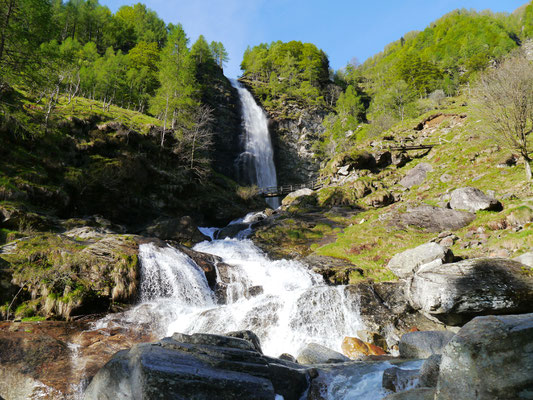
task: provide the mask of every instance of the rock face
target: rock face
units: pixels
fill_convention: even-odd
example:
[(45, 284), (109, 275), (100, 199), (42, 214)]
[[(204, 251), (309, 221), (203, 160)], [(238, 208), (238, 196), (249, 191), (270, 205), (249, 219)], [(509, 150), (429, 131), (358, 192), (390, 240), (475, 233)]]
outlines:
[(403, 187), (410, 188), (419, 185), (425, 181), (427, 173), (433, 171), (433, 167), (427, 163), (420, 163), (408, 172), (404, 178), (399, 182)]
[(449, 325), (460, 325), (467, 322), (475, 316), (494, 314), (510, 314), (531, 311), (533, 307), (533, 277), (530, 271), (524, 269), (523, 265), (515, 261), (500, 259), (481, 258), (461, 261), (456, 263), (440, 265), (429, 265), (424, 268), (419, 269), (410, 281), (407, 293), (411, 305), (426, 315), (437, 319)]
[(401, 278), (405, 278), (412, 275), (421, 265), (427, 264), (436, 261), (441, 264), (453, 261), (453, 253), (448, 248), (436, 243), (426, 243), (415, 248), (407, 250), (394, 256), (387, 265), (387, 268), (391, 270), (394, 274)]
[(391, 222), (397, 226), (413, 226), (425, 229), (431, 232), (439, 232), (447, 230), (458, 230), (470, 224), (475, 218), (475, 214), (468, 212), (448, 209), (427, 205), (424, 205), (412, 208), (408, 208), (406, 212), (395, 217)]
[(293, 109), (292, 113), (299, 116), (292, 118), (284, 118), (278, 115), (274, 112), (269, 112), (270, 122), (269, 127), (272, 139), (272, 143), (274, 148), (274, 160), (276, 167), (278, 178), (278, 182), (281, 184), (304, 183), (316, 177), (320, 166), (320, 162), (315, 156), (313, 145), (319, 138), (325, 129), (322, 125), (322, 121), (327, 114), (327, 110), (315, 109)]
[(466, 324), (450, 342), (443, 352), (438, 381), (436, 396), (436, 400), (449, 400), (530, 399), (533, 395), (533, 314), (479, 317)]
[(306, 365), (318, 364), (337, 363), (342, 362), (349, 361), (349, 358), (340, 353), (318, 344), (314, 343), (309, 343), (305, 348), (301, 350), (297, 357), (298, 363)]
[(460, 188), (452, 191), (449, 204), (452, 209), (461, 210), (466, 210), (471, 212), (475, 212), (479, 210), (500, 211), (502, 207), (501, 203), (497, 200), (484, 194), (482, 191), (476, 188), (467, 187), (465, 188)]
[(446, 331), (418, 331), (414, 332), (409, 332), (403, 335), (399, 343), (400, 356), (403, 358), (411, 358), (424, 359), (436, 354), (441, 354), (444, 348), (453, 337), (455, 333)]
[(308, 387), (309, 373), (291, 362), (265, 357), (257, 351), (253, 344), (243, 339), (217, 335), (199, 334), (191, 335), (175, 334), (170, 338), (166, 338), (156, 343), (136, 345), (129, 350), (118, 352), (94, 377), (85, 394), (85, 400), (101, 400), (125, 398), (140, 399), (237, 399), (274, 399), (277, 393), (288, 399), (297, 400)]

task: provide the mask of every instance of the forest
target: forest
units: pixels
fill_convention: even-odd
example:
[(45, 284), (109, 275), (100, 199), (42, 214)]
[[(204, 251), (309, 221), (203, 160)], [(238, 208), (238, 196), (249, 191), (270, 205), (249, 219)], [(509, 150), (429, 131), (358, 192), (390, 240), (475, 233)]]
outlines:
[(1, 0), (0, 5), (0, 82), (5, 85), (22, 87), (38, 99), (38, 103), (46, 104), (44, 117), (46, 126), (60, 96), (67, 96), (69, 104), (75, 96), (102, 101), (103, 109), (108, 109), (111, 104), (156, 116), (176, 132), (188, 128), (196, 122), (202, 98), (210, 88), (205, 83), (222, 68), (229, 57), (222, 43), (214, 41), (210, 43), (201, 35), (191, 47), (188, 38), (181, 25), (166, 24), (156, 13), (140, 3), (130, 6), (123, 6), (114, 14), (106, 7), (99, 4), (97, 0), (70, 1), (22, 0)]

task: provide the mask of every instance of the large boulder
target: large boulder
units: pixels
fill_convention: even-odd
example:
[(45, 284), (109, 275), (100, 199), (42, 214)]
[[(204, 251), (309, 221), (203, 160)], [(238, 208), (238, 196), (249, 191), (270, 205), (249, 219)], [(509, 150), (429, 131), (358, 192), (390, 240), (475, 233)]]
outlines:
[(448, 248), (436, 243), (430, 242), (397, 254), (391, 259), (387, 265), (387, 268), (393, 272), (397, 276), (401, 278), (405, 278), (412, 275), (421, 265), (427, 264), (436, 261), (441, 264), (452, 262), (454, 257), (452, 252)]
[(444, 348), (453, 337), (455, 333), (447, 331), (416, 331), (414, 332), (409, 332), (403, 335), (399, 343), (400, 356), (403, 358), (425, 359), (435, 354), (441, 354)]
[(486, 195), (479, 189), (470, 187), (466, 187), (457, 189), (451, 192), (451, 198), (449, 204), (451, 209), (471, 211), (469, 212), (475, 212), (479, 210), (500, 211), (502, 210), (502, 204), (494, 198)]
[(475, 218), (475, 214), (468, 212), (448, 209), (427, 205), (408, 208), (405, 213), (400, 214), (393, 218), (392, 223), (397, 226), (403, 227), (408, 226), (412, 226), (425, 229), (431, 232), (440, 232), (448, 230), (454, 231), (462, 228), (470, 224)]
[(425, 181), (428, 172), (433, 171), (433, 167), (427, 163), (420, 163), (408, 172), (404, 178), (399, 182), (403, 187), (410, 188), (419, 185)]
[(156, 343), (145, 343), (117, 353), (94, 377), (85, 394), (85, 400), (107, 400), (120, 398), (167, 399), (226, 399), (247, 398), (273, 400), (278, 393), (286, 399), (299, 399), (308, 386), (309, 373), (297, 365), (287, 361), (265, 357), (259, 353), (251, 342), (239, 338), (216, 335), (202, 334), (187, 335), (175, 334)]
[(456, 400), (529, 399), (533, 398), (533, 313), (522, 315), (494, 316), (479, 317), (466, 324), (450, 342), (443, 352), (435, 399), (440, 400)]
[(297, 357), (298, 363), (306, 365), (336, 363), (349, 361), (350, 359), (344, 355), (340, 353), (330, 349), (324, 346), (314, 343), (310, 343), (301, 350)]
[(433, 265), (429, 264), (417, 271), (411, 279), (407, 291), (407, 296), (412, 307), (419, 310), (427, 316), (435, 318), (448, 325), (461, 325), (467, 322), (475, 316), (494, 314), (508, 314), (526, 312), (533, 310), (533, 276), (529, 270), (524, 268), (523, 264), (508, 259), (488, 258), (481, 258), (461, 261), (456, 263), (440, 265)]

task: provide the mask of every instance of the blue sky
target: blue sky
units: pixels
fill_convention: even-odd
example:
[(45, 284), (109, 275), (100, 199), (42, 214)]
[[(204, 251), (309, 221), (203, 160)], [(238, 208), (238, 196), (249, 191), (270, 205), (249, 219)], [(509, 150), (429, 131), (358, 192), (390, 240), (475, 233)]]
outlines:
[[(166, 22), (181, 23), (192, 42), (202, 33), (208, 41), (214, 40), (223, 42), (231, 57), (224, 71), (227, 77), (236, 77), (241, 74), (240, 63), (246, 47), (264, 42), (297, 40), (314, 43), (328, 54), (332, 68), (339, 70), (355, 57), (362, 62), (382, 49), (390, 42), (398, 39), (406, 32), (423, 29), (430, 23), (448, 12), (458, 8), (482, 10), (489, 9), (499, 12), (512, 12), (528, 0), (340, 0), (333, 1), (312, 0), (143, 0), (145, 4), (157, 13)], [(131, 5), (141, 0), (100, 0), (100, 4), (106, 5), (114, 12), (122, 5)]]

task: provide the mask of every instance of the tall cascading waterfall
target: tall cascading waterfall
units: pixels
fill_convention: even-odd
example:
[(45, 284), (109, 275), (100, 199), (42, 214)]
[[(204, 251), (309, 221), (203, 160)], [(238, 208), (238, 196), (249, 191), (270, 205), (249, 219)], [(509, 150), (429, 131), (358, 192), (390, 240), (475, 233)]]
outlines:
[[(277, 186), (276, 170), (273, 158), (273, 151), (272, 144), (268, 127), (268, 121), (265, 112), (258, 106), (250, 92), (245, 88), (236, 80), (231, 80), (232, 84), (238, 91), (242, 106), (244, 133), (244, 150), (239, 157), (238, 162), (241, 170), (246, 172), (248, 180), (262, 188)], [(278, 198), (268, 198), (267, 203), (274, 209), (278, 207), (280, 203)]]

